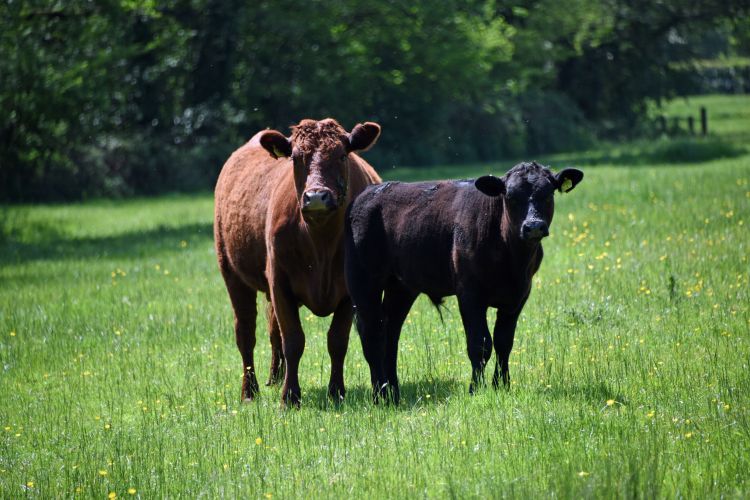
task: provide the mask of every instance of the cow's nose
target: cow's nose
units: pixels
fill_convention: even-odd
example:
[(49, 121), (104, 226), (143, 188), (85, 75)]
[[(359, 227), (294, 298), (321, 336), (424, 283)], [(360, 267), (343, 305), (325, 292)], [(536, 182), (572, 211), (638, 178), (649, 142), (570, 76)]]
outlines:
[(307, 211), (322, 210), (332, 210), (336, 208), (334, 198), (330, 190), (310, 190), (303, 193), (303, 209)]
[(530, 220), (525, 222), (522, 227), (522, 237), (526, 239), (537, 239), (545, 237), (549, 235), (549, 231), (548, 226), (546, 222), (542, 220)]

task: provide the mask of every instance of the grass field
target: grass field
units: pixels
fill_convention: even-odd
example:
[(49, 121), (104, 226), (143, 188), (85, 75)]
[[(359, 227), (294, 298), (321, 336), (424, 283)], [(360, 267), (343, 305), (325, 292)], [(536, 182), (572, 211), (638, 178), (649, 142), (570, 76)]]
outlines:
[[(240, 497), (244, 498), (393, 497), (748, 497), (750, 491), (750, 155), (741, 142), (750, 135), (750, 121), (741, 130), (735, 115), (748, 116), (749, 97), (722, 100), (726, 130), (717, 116), (714, 134), (736, 146), (725, 156), (719, 147), (715, 159), (682, 163), (650, 161), (649, 152), (673, 145), (633, 146), (628, 156), (599, 151), (550, 158), (553, 167), (582, 163), (587, 177), (572, 193), (558, 196), (555, 221), (544, 245), (546, 256), (519, 325), (511, 363), (511, 392), (483, 389), (468, 396), (470, 371), (458, 309), (450, 300), (442, 322), (427, 300), (420, 299), (408, 317), (400, 345), (401, 406), (372, 406), (369, 397), (369, 373), (354, 331), (346, 363), (347, 400), (341, 405), (330, 405), (325, 396), (329, 365), (324, 336), (330, 318), (316, 318), (303, 309), (308, 344), (301, 363), (302, 409), (285, 411), (279, 408), (278, 387), (262, 388), (260, 398), (248, 406), (239, 403), (241, 362), (233, 340), (231, 308), (212, 251), (212, 196), (204, 195), (62, 205), (3, 207), (0, 216), (0, 498), (99, 497)], [(464, 177), (511, 167), (503, 164), (445, 168), (433, 171), (434, 176)], [(265, 376), (270, 357), (264, 318), (260, 315), (256, 356), (259, 371)], [(386, 177), (407, 179), (430, 175), (406, 169), (384, 172)]]

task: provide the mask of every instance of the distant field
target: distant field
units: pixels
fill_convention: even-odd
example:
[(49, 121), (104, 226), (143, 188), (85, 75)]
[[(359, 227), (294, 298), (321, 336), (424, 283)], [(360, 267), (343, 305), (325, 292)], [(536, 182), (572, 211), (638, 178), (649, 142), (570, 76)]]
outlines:
[(665, 112), (667, 116), (679, 116), (683, 117), (692, 116), (696, 119), (696, 127), (699, 123), (700, 108), (705, 107), (707, 111), (709, 133), (729, 140), (744, 141), (747, 146), (747, 140), (750, 136), (750, 95), (713, 95), (709, 96), (700, 96), (673, 100), (665, 106)]
[[(623, 154), (600, 150), (543, 159), (553, 165), (582, 164), (587, 178), (570, 194), (558, 195), (551, 237), (545, 242), (545, 259), (520, 322), (511, 361), (511, 392), (484, 389), (468, 396), (470, 371), (460, 319), (454, 300), (440, 319), (427, 300), (420, 299), (407, 320), (400, 345), (401, 406), (374, 407), (369, 400), (369, 373), (354, 331), (346, 363), (346, 403), (334, 407), (325, 398), (329, 367), (324, 335), (329, 321), (303, 311), (308, 343), (301, 363), (302, 410), (280, 410), (278, 388), (262, 387), (260, 399), (249, 405), (239, 404), (241, 364), (232, 333), (232, 314), (212, 251), (212, 196), (204, 195), (79, 204), (0, 207), (0, 498), (97, 497), (238, 497), (242, 498), (335, 497), (405, 498), (424, 497), (749, 497), (750, 458), (750, 155), (737, 137), (750, 135), (749, 98), (707, 97), (671, 104), (674, 110), (709, 102), (712, 132), (735, 149), (704, 161), (655, 161), (648, 154), (701, 140), (618, 146)], [(384, 171), (385, 178), (466, 177), (488, 172), (502, 174), (509, 164)], [(264, 315), (260, 315), (256, 355), (259, 373), (266, 375), (270, 356)]]
[[(534, 159), (553, 166), (575, 165), (582, 166), (655, 166), (667, 164), (691, 164), (726, 158), (734, 158), (750, 153), (750, 95), (711, 95), (676, 99), (653, 111), (652, 116), (664, 115), (670, 118), (680, 117), (683, 134), (672, 137), (659, 137), (649, 140), (644, 139), (628, 143), (606, 143), (587, 151), (546, 155), (536, 158), (524, 158), (524, 160)], [(477, 176), (489, 173), (502, 173), (513, 165), (518, 159), (492, 164), (475, 164), (455, 166), (449, 165), (430, 168), (385, 168), (381, 173), (385, 179), (409, 180)], [(707, 137), (687, 135), (686, 118), (692, 115), (696, 122), (696, 131), (700, 130), (700, 107), (707, 108), (709, 133)]]

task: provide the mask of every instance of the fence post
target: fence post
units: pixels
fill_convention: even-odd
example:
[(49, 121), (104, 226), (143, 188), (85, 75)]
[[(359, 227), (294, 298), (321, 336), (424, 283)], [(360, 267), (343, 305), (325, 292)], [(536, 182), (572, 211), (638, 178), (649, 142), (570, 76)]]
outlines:
[(706, 108), (702, 106), (700, 109), (701, 129), (701, 134), (706, 137), (708, 130), (707, 117), (707, 113)]
[(659, 126), (660, 126), (660, 130), (662, 134), (666, 134), (668, 133), (666, 116), (662, 115), (661, 114), (658, 118)]
[(688, 125), (689, 131), (691, 135), (695, 135), (695, 121), (693, 116), (689, 116), (688, 119)]

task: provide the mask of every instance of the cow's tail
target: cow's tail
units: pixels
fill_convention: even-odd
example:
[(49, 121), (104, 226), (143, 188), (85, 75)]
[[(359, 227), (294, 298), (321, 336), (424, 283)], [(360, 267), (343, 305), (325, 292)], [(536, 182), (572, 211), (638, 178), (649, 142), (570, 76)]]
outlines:
[(431, 302), (436, 309), (439, 315), (441, 321), (444, 325), (444, 318), (442, 314), (442, 310), (447, 308), (444, 303), (444, 298), (435, 296), (428, 296)]

